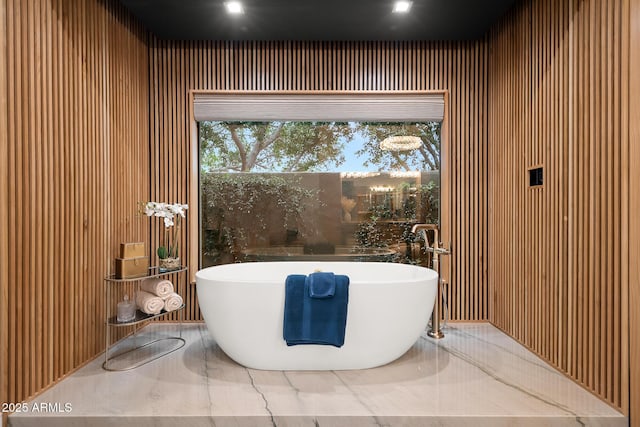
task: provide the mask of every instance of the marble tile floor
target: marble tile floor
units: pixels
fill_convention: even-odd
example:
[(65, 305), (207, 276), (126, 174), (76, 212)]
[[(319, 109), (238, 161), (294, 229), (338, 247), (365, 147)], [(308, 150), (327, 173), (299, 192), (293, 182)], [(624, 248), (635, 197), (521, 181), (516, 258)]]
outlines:
[[(96, 359), (27, 404), (26, 412), (9, 416), (10, 426), (275, 426), (515, 426), (627, 426), (628, 419), (571, 381), (496, 328), (486, 323), (461, 324), (455, 323), (444, 330), (446, 337), (438, 342), (424, 336), (401, 358), (383, 367), (355, 371), (262, 371), (243, 368), (227, 357), (208, 334), (204, 324), (183, 324), (184, 347), (144, 366), (124, 372), (106, 372), (102, 368), (103, 357)], [(140, 335), (158, 336), (175, 333), (178, 324), (152, 324), (141, 330)]]

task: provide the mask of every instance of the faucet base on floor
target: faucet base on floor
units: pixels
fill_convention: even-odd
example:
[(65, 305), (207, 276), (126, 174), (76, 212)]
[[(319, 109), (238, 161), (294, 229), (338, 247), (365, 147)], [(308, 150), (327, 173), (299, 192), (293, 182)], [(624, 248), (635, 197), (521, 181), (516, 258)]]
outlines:
[[(435, 304), (435, 305), (432, 311), (431, 320), (427, 334), (430, 337), (434, 339), (440, 339), (444, 338), (444, 334), (440, 327), (440, 319), (438, 311), (439, 302)], [(440, 277), (437, 281), (440, 282)]]
[(441, 330), (434, 331), (430, 330), (427, 333), (428, 336), (435, 339), (440, 339), (444, 338), (444, 335)]

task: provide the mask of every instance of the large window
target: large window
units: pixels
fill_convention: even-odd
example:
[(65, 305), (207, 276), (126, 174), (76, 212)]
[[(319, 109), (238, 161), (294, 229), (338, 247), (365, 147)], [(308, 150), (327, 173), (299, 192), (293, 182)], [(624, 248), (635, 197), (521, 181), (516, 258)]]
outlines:
[(376, 122), (354, 121), (347, 122), (277, 121), (199, 121), (200, 207), (200, 263), (202, 267), (223, 263), (268, 260), (354, 260), (418, 263), (423, 261), (409, 229), (417, 222), (438, 223), (440, 194), (440, 122)]

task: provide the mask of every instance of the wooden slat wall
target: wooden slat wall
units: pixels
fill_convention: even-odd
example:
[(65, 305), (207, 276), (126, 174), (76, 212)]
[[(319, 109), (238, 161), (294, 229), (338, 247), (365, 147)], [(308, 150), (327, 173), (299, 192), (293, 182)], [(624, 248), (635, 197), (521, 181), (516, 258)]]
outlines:
[[(486, 187), (487, 183), (486, 154), (487, 129), (485, 125), (487, 114), (487, 44), (483, 42), (172, 42), (151, 38), (151, 128), (152, 198), (161, 201), (187, 203), (190, 181), (189, 90), (271, 90), (288, 91), (449, 90), (449, 106), (451, 153), (453, 216), (456, 220), (452, 232), (454, 251), (452, 283), (448, 291), (452, 317), (461, 320), (480, 320), (488, 318), (488, 300), (486, 275), (487, 223)], [(187, 317), (192, 320), (200, 320), (194, 286), (185, 286), (184, 290), (187, 301)], [(158, 242), (160, 227), (152, 228), (152, 242)], [(189, 242), (189, 248), (196, 250), (197, 242)]]
[[(135, 215), (138, 200), (188, 201), (190, 181), (188, 90), (449, 90), (449, 128), (452, 156), (453, 276), (447, 294), (454, 320), (488, 319), (613, 405), (628, 412), (627, 282), (636, 283), (630, 295), (638, 300), (637, 270), (629, 270), (629, 236), (638, 236), (638, 222), (629, 220), (628, 210), (638, 206), (637, 196), (626, 199), (640, 179), (627, 180), (628, 159), (640, 160), (627, 134), (628, 89), (640, 99), (637, 83), (629, 85), (629, 66), (639, 72), (637, 53), (629, 65), (629, 29), (640, 32), (639, 0), (525, 0), (494, 28), (487, 42), (169, 42), (150, 38), (148, 51), (146, 32), (113, 0), (33, 0), (0, 0), (0, 98), (0, 147), (2, 204), (3, 214), (0, 267), (0, 402), (19, 402), (49, 385), (104, 349), (102, 277), (112, 271), (119, 241), (146, 240), (151, 249), (158, 243), (160, 227)], [(181, 279), (177, 288), (187, 299), (187, 320), (201, 320), (194, 288)], [(545, 167), (545, 187), (527, 189), (527, 168), (538, 165)], [(629, 3), (637, 18), (629, 24)], [(631, 379), (636, 401), (638, 381)], [(631, 135), (640, 134), (636, 119)]]
[(629, 65), (629, 76), (634, 76), (630, 79), (628, 88), (629, 98), (629, 152), (628, 161), (622, 163), (623, 170), (629, 172), (629, 184), (626, 189), (629, 193), (629, 199), (627, 207), (629, 222), (629, 260), (633, 260), (629, 265), (629, 306), (630, 326), (629, 331), (630, 341), (629, 345), (630, 363), (630, 407), (631, 427), (640, 427), (640, 309), (640, 263), (636, 260), (640, 259), (640, 190), (640, 148), (640, 80), (636, 77), (640, 75), (640, 9), (640, 0), (630, 0), (629, 10), (630, 24), (629, 22), (630, 39), (625, 49), (630, 52)]
[(0, 65), (0, 105), (4, 99), (5, 77), (7, 106), (0, 128), (8, 134), (7, 155), (0, 156), (9, 165), (0, 172), (8, 171), (8, 224), (2, 223), (2, 241), (8, 241), (8, 248), (1, 248), (2, 294), (2, 359), (0, 402), (19, 402), (50, 385), (105, 349), (103, 277), (111, 272), (120, 241), (147, 240), (149, 227), (147, 219), (136, 217), (137, 202), (149, 198), (148, 42), (146, 32), (116, 0), (2, 0), (2, 40), (6, 40)]
[[(625, 168), (629, 149), (627, 117), (628, 53), (628, 0), (535, 0), (523, 2), (494, 27), (490, 34), (489, 79), (489, 269), (491, 302), (489, 313), (491, 321), (591, 391), (624, 412), (628, 412), (628, 261), (628, 176)], [(544, 165), (544, 187), (529, 189), (527, 168)]]
[[(8, 163), (6, 99), (7, 92), (6, 79), (6, 0), (0, 0), (0, 237), (0, 254), (7, 254), (9, 246), (7, 237), (9, 232), (8, 221), (10, 209), (8, 195)], [(8, 261), (6, 256), (0, 256), (0, 403), (5, 402), (8, 373), (8, 333), (8, 312), (6, 308), (8, 304)], [(3, 414), (0, 419), (0, 426), (7, 418)]]

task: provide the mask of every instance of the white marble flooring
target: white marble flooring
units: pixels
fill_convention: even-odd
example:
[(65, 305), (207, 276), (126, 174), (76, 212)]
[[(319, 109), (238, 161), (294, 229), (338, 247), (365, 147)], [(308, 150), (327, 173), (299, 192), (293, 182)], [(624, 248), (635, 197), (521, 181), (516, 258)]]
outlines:
[[(571, 381), (496, 328), (486, 323), (463, 324), (455, 323), (444, 330), (446, 337), (438, 341), (423, 337), (401, 358), (383, 367), (355, 371), (263, 371), (247, 369), (235, 363), (223, 353), (208, 334), (204, 324), (183, 324), (183, 335), (187, 342), (183, 348), (137, 369), (121, 372), (107, 372), (102, 369), (102, 357), (92, 362), (27, 404), (27, 412), (10, 415), (8, 425), (17, 426), (262, 426), (560, 426), (578, 425), (599, 426), (626, 426), (629, 420)], [(142, 329), (142, 334), (159, 335), (175, 332), (177, 325), (155, 324)]]

